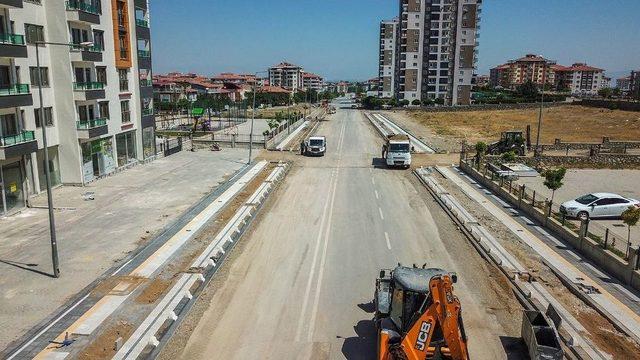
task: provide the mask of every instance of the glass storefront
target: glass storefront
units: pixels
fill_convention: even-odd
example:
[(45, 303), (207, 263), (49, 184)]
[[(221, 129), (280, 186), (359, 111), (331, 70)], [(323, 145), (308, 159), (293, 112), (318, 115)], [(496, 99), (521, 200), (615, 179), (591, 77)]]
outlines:
[(143, 150), (144, 160), (156, 154), (155, 145), (155, 131), (154, 127), (143, 128), (142, 133)]
[[(58, 147), (49, 147), (49, 165), (51, 185), (53, 187), (61, 184), (61, 179), (60, 174), (58, 154)], [(45, 167), (44, 154), (44, 150), (40, 149), (37, 153), (38, 169), (38, 175), (40, 191), (45, 191), (46, 189)]]
[(11, 211), (14, 209), (24, 207), (25, 203), (24, 179), (22, 161), (17, 161), (12, 163), (4, 164), (0, 167), (0, 176), (2, 192), (2, 199), (1, 208), (3, 214)]
[(89, 182), (98, 177), (113, 172), (116, 168), (113, 149), (113, 141), (111, 137), (108, 138), (95, 140), (81, 144), (83, 161), (83, 173), (84, 183)]
[(136, 156), (135, 131), (128, 132), (116, 135), (117, 154), (118, 166), (119, 167), (132, 163), (137, 161)]

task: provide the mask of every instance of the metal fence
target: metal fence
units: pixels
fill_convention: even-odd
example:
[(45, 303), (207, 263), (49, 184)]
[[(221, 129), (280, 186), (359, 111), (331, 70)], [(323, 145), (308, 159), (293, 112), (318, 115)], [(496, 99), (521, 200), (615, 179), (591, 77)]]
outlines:
[(484, 162), (478, 167), (475, 163), (475, 159), (469, 158), (467, 162), (485, 176), (498, 184), (504, 189), (516, 197), (540, 210), (546, 217), (550, 217), (555, 219), (568, 229), (578, 233), (584, 225), (585, 236), (589, 238), (619, 257), (625, 260), (629, 259), (631, 248), (631, 243), (628, 238), (617, 234), (609, 227), (590, 220), (581, 221), (577, 219), (568, 219), (565, 214), (560, 211), (560, 204), (551, 201), (551, 199), (538, 193), (534, 190), (527, 188), (524, 184), (520, 185), (505, 177), (502, 177), (491, 171), (491, 167)]

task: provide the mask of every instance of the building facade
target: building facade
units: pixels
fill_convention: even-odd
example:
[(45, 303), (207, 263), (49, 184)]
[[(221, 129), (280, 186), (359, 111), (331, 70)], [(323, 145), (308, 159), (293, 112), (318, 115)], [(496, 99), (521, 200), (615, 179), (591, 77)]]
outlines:
[(396, 72), (396, 40), (398, 36), (398, 29), (399, 21), (397, 18), (392, 20), (385, 20), (380, 23), (379, 57), (378, 92), (378, 97), (386, 98), (390, 98), (394, 96)]
[(306, 72), (302, 72), (302, 82), (303, 80), (302, 89), (305, 91), (309, 89), (319, 92), (323, 90), (324, 86), (324, 79), (319, 75), (311, 73)]
[(640, 70), (636, 70), (631, 72), (630, 76), (629, 85), (629, 90), (628, 95), (633, 98), (636, 99), (640, 99)]
[(631, 77), (629, 76), (628, 76), (616, 79), (616, 87), (620, 89), (623, 94), (629, 93), (630, 89), (630, 83)]
[[(1, 190), (0, 213), (7, 213), (24, 206), (29, 197), (44, 190), (46, 186), (42, 130), (47, 132), (51, 184), (85, 184), (116, 169), (155, 155), (155, 124), (153, 113), (149, 17), (147, 0), (23, 1), (0, 1), (0, 27), (4, 32), (0, 42), (0, 180)], [(39, 41), (71, 45), (37, 45), (41, 68), (39, 75), (36, 65), (36, 45)], [(38, 92), (38, 83), (42, 84), (42, 99)], [(40, 113), (40, 100), (44, 109)]]
[(412, 100), (441, 99), (447, 105), (463, 105), (470, 104), (473, 75), (476, 67), (479, 24), (482, 0), (400, 0), (398, 34), (396, 45), (396, 72), (395, 95), (398, 100)]
[(296, 92), (303, 87), (303, 80), (302, 75), (303, 71), (302, 67), (287, 62), (283, 62), (268, 69), (270, 86), (282, 87), (292, 92)]
[(554, 68), (557, 62), (545, 58), (539, 55), (532, 54), (528, 54), (521, 58), (507, 62), (506, 64), (500, 65), (490, 70), (490, 84), (495, 87), (499, 86), (504, 88), (515, 89), (519, 86), (529, 81), (541, 86), (543, 84), (551, 86), (555, 86), (555, 73)]
[(599, 90), (609, 86), (610, 79), (604, 76), (604, 70), (599, 68), (593, 67), (583, 63), (574, 63), (572, 66), (566, 66), (556, 65), (552, 67), (556, 82), (556, 89), (560, 90), (569, 91), (572, 95), (583, 96), (588, 96), (597, 95)]

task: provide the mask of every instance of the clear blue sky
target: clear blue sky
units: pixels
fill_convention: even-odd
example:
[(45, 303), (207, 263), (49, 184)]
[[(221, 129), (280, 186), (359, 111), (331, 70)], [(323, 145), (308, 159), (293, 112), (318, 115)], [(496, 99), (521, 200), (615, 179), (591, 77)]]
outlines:
[[(345, 79), (349, 80), (366, 79), (377, 75), (378, 35), (380, 19), (397, 17), (398, 0), (246, 0), (242, 1), (218, 0), (151, 0), (153, 62), (155, 74), (177, 71), (211, 74), (222, 72), (252, 72), (264, 70), (269, 66), (284, 60), (302, 65), (308, 71), (319, 73), (329, 80)], [(488, 68), (528, 53), (538, 53), (567, 65), (580, 61), (606, 69), (609, 75), (616, 76), (633, 68), (640, 68), (640, 21), (636, 18), (640, 11), (640, 0), (485, 0), (483, 4), (480, 37), (478, 73), (488, 73)]]

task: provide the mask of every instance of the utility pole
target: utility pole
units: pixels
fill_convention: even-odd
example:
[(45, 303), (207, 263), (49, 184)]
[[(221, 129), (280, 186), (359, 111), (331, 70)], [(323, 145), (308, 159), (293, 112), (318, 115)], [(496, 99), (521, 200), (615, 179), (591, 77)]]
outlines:
[(534, 155), (537, 154), (540, 140), (541, 126), (543, 114), (544, 94), (544, 84), (545, 82), (544, 77), (544, 73), (543, 75), (543, 81), (541, 97), (539, 112), (538, 123), (536, 141), (536, 146), (534, 151)]

